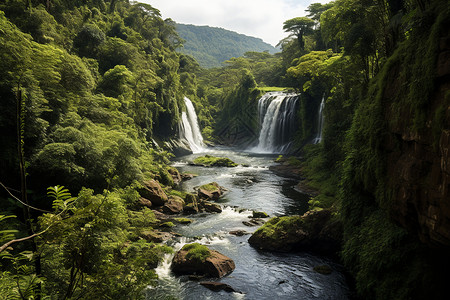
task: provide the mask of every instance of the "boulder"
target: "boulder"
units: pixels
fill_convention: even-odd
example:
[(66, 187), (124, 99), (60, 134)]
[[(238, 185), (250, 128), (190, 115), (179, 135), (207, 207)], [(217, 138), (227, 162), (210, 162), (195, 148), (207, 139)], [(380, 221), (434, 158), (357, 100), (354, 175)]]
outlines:
[(253, 246), (259, 249), (284, 252), (293, 251), (309, 251), (325, 255), (335, 256), (340, 249), (342, 238), (342, 224), (337, 218), (333, 218), (330, 210), (323, 210), (319, 211), (310, 211), (301, 216), (291, 216), (277, 217), (273, 218), (255, 232), (249, 239), (249, 243)]
[(168, 200), (164, 205), (162, 208), (163, 213), (170, 214), (178, 214), (182, 212), (185, 204), (184, 200), (180, 197), (172, 195), (170, 195)]
[(198, 203), (198, 197), (197, 195), (188, 193), (187, 195), (186, 193), (185, 202), (186, 204), (184, 208), (184, 213), (189, 214), (194, 214), (199, 212)]
[(214, 250), (211, 250), (205, 246), (197, 243), (185, 245), (182, 249), (177, 252), (172, 261), (172, 271), (177, 274), (191, 274), (204, 275), (216, 278), (220, 278), (231, 273), (235, 268), (235, 264), (232, 259)]
[(157, 206), (161, 206), (165, 204), (168, 200), (168, 198), (161, 186), (156, 180), (150, 180), (142, 182), (143, 187), (139, 190), (139, 194), (144, 198), (150, 200), (153, 205)]
[(175, 218), (174, 221), (180, 224), (184, 224), (185, 225), (190, 224), (194, 222), (192, 219), (184, 218)]
[(230, 231), (229, 234), (237, 236), (241, 236), (249, 234), (250, 233), (244, 230), (232, 230), (234, 231)]
[(221, 213), (222, 211), (221, 205), (207, 201), (202, 201), (200, 202), (200, 206), (205, 212), (214, 213)]
[(158, 231), (156, 230), (145, 230), (140, 233), (140, 235), (141, 237), (150, 242), (159, 243), (161, 243), (168, 240), (172, 238), (173, 236), (171, 233)]
[(182, 181), (185, 181), (190, 180), (197, 176), (197, 175), (190, 173), (182, 173), (181, 176)]
[(140, 206), (151, 208), (152, 206), (152, 202), (149, 200), (145, 198), (141, 197), (140, 196), (138, 202)]
[(178, 170), (175, 168), (170, 168), (169, 167), (168, 172), (171, 176), (173, 180), (174, 184), (178, 185), (182, 181), (182, 177)]
[(160, 221), (166, 221), (170, 219), (170, 217), (163, 213), (156, 210), (153, 210), (153, 212), (155, 216), (155, 218), (159, 220)]
[(270, 216), (267, 213), (258, 211), (253, 211), (252, 217), (255, 218), (267, 218)]
[(197, 157), (192, 163), (192, 164), (197, 166), (212, 167), (235, 167), (239, 165), (235, 163), (228, 158), (224, 157), (216, 157), (208, 155), (204, 155), (206, 156)]
[(217, 200), (222, 196), (225, 189), (217, 184), (216, 182), (211, 182), (211, 183), (203, 185), (199, 187), (198, 186), (197, 192), (200, 199), (211, 200)]
[(237, 292), (230, 285), (220, 282), (202, 281), (204, 282), (200, 282), (200, 286), (201, 285), (213, 291), (217, 291), (216, 292), (223, 290), (227, 292)]

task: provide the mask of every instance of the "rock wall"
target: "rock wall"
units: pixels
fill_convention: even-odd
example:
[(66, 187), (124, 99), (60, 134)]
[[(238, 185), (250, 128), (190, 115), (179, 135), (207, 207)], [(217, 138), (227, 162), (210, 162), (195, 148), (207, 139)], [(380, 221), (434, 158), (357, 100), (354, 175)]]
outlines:
[[(409, 107), (396, 108), (392, 103), (385, 111), (385, 117), (388, 121), (388, 134), (382, 150), (387, 152), (387, 183), (391, 188), (392, 196), (389, 211), (392, 218), (403, 227), (418, 235), (422, 241), (439, 246), (450, 246), (450, 105), (450, 30), (446, 29), (441, 35), (435, 69), (435, 87), (434, 92), (425, 105), (426, 114), (425, 127), (418, 130), (412, 128), (410, 120), (413, 116), (413, 109)], [(401, 81), (395, 69), (390, 76), (384, 92), (384, 97), (387, 102), (394, 97), (398, 97), (397, 93), (401, 90)], [(397, 118), (396, 122), (391, 120)]]

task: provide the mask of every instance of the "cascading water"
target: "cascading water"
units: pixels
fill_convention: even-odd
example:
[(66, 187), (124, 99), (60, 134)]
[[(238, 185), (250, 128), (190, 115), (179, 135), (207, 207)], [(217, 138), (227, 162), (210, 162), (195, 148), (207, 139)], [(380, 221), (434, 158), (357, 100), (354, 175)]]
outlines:
[(186, 97), (184, 99), (186, 107), (186, 112), (182, 112), (181, 118), (180, 129), (180, 137), (182, 141), (186, 141), (193, 153), (198, 153), (204, 150), (203, 138), (201, 134), (197, 119), (197, 116), (193, 105), (191, 101)]
[(322, 135), (324, 120), (323, 111), (325, 104), (325, 96), (323, 96), (322, 101), (321, 101), (318, 113), (318, 119), (317, 132), (316, 136), (313, 140), (313, 144), (319, 144), (322, 140)]
[(296, 128), (296, 120), (297, 104), (299, 98), (297, 94), (289, 94), (278, 92), (265, 93), (259, 100), (258, 105), (259, 120), (261, 129), (257, 146), (251, 149), (251, 151), (261, 153), (283, 153), (287, 151), (291, 145), (294, 132)]

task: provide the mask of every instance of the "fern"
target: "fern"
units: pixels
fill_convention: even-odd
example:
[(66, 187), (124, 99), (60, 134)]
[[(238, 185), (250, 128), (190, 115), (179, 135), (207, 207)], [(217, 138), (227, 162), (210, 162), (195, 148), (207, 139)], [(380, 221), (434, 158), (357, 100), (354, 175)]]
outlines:
[(52, 207), (55, 211), (67, 209), (69, 204), (74, 201), (74, 199), (68, 189), (63, 186), (57, 185), (56, 186), (48, 187), (47, 190), (47, 196), (54, 199), (52, 205)]

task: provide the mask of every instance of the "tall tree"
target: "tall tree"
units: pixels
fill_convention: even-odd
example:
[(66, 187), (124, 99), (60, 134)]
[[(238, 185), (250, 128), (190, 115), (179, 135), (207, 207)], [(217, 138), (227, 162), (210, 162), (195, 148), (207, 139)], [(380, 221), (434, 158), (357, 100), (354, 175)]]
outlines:
[(311, 19), (306, 17), (297, 17), (285, 21), (284, 24), (283, 28), (286, 32), (290, 32), (292, 36), (296, 36), (297, 39), (299, 44), (300, 48), (303, 49), (305, 44), (304, 41), (304, 37), (305, 35), (313, 32), (313, 28), (315, 24), (314, 20)]

